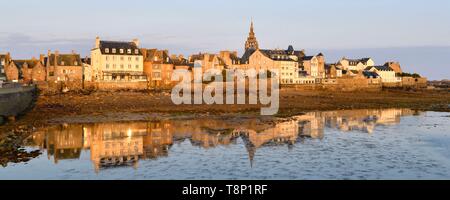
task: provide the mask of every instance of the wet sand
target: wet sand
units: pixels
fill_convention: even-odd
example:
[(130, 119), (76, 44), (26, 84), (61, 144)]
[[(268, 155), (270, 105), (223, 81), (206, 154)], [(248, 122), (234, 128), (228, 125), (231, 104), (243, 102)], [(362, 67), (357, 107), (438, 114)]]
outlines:
[[(15, 122), (0, 126), (0, 132), (8, 132), (17, 128), (26, 126), (41, 127), (49, 124), (70, 123), (81, 123), (111, 121), (135, 121), (174, 117), (182, 117), (193, 118), (214, 116), (227, 118), (244, 117), (259, 117), (261, 105), (174, 105), (171, 100), (169, 92), (146, 93), (142, 92), (96, 92), (88, 95), (80, 94), (69, 94), (50, 96), (39, 96), (34, 108)], [(280, 106), (279, 113), (274, 117), (288, 117), (310, 111), (318, 111), (350, 109), (407, 108), (426, 111), (450, 111), (450, 93), (446, 91), (412, 91), (390, 90), (379, 92), (336, 92), (314, 91), (296, 91), (292, 89), (280, 91)]]

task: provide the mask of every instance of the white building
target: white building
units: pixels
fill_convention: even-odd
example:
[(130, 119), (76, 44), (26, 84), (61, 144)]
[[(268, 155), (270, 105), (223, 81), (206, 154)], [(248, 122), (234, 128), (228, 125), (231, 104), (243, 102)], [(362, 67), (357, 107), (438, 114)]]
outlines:
[(371, 58), (353, 59), (342, 58), (339, 62), (338, 64), (342, 67), (343, 70), (356, 70), (361, 71), (367, 68), (375, 65), (375, 63)]
[(366, 70), (369, 71), (377, 73), (381, 78), (381, 81), (384, 83), (394, 83), (401, 82), (401, 77), (396, 77), (396, 75), (395, 71), (391, 68), (387, 66), (370, 66), (372, 67), (367, 67)]
[(139, 41), (136, 39), (131, 42), (109, 41), (101, 41), (99, 37), (96, 38), (95, 48), (91, 50), (91, 61), (93, 77), (95, 81), (124, 81), (128, 82), (139, 81), (147, 81), (146, 77), (144, 73), (143, 64), (143, 56), (141, 51), (139, 48)]

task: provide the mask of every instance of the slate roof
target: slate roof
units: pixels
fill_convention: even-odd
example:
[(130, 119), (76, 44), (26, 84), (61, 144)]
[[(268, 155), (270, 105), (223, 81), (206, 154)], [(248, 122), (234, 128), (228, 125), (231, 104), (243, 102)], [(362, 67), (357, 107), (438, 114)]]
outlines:
[(356, 63), (356, 64), (360, 62), (364, 64), (368, 64), (366, 63), (372, 58), (368, 58), (354, 59), (350, 59), (344, 58), (344, 60), (346, 60), (350, 62), (351, 63)]
[(284, 50), (276, 50), (260, 49), (260, 52), (269, 58), (273, 60), (280, 61), (296, 61), (293, 59), (289, 56), (293, 54), (289, 54), (288, 51)]
[[(112, 41), (100, 41), (100, 45), (99, 47), (102, 53), (103, 54), (110, 55), (142, 55), (142, 53), (140, 49), (138, 48), (134, 42), (130, 42)], [(116, 51), (117, 52), (113, 53), (112, 49), (116, 49)], [(123, 53), (120, 53), (120, 49), (123, 49)], [(128, 53), (128, 49), (131, 49), (131, 53)], [(104, 51), (108, 48), (109, 52)], [(138, 53), (136, 54), (135, 51), (138, 50)]]
[(46, 67), (47, 66), (55, 66), (55, 60), (57, 66), (82, 66), (82, 62), (81, 58), (79, 54), (60, 54), (57, 56), (54, 54), (50, 54), (50, 56), (45, 58)]
[(367, 67), (366, 70), (370, 70), (370, 69), (374, 68), (380, 71), (393, 71), (393, 69), (391, 67), (387, 66), (369, 66), (371, 67)]
[(91, 63), (91, 58), (82, 58), (81, 61), (83, 63), (90, 65)]
[[(28, 68), (33, 68), (39, 63), (41, 62), (39, 60), (35, 60), (31, 59), (32, 60), (12, 60), (18, 69), (22, 69), (23, 66), (26, 62), (28, 66)], [(43, 64), (42, 62), (41, 64)]]
[(247, 64), (249, 61), (250, 56), (257, 50), (253, 49), (249, 49), (247, 50), (246, 50), (241, 59), (241, 64)]
[[(147, 49), (142, 51), (146, 51), (146, 56), (144, 59), (145, 62), (151, 62), (159, 64), (171, 64), (170, 57), (167, 50), (148, 49)], [(156, 57), (158, 58), (157, 61), (154, 61), (155, 56)]]
[(193, 62), (197, 60), (204, 60), (205, 56), (205, 55), (209, 55), (208, 62), (213, 62), (214, 58), (217, 57), (219, 61), (219, 62), (221, 65), (225, 65), (225, 62), (218, 56), (214, 54), (201, 53), (193, 55), (190, 56), (190, 60), (188, 61)]
[(304, 60), (311, 60), (315, 57), (313, 56), (305, 56), (301, 59)]
[(371, 78), (377, 78), (380, 76), (375, 72), (367, 71), (363, 71), (363, 75), (366, 77)]

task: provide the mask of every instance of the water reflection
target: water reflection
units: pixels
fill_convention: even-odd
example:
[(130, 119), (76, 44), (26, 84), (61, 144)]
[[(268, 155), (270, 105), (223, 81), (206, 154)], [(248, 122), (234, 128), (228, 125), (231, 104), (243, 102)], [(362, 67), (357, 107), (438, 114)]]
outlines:
[(286, 145), (289, 149), (295, 144), (306, 139), (324, 139), (326, 128), (337, 129), (343, 132), (354, 131), (372, 134), (377, 126), (383, 125), (387, 126), (398, 124), (401, 116), (415, 115), (420, 113), (404, 109), (387, 109), (385, 110), (356, 110), (321, 112), (313, 112), (287, 119), (275, 124), (265, 123), (256, 119), (222, 120), (207, 119), (197, 120), (167, 120), (148, 122), (116, 123), (108, 123), (77, 125), (60, 125), (39, 130), (26, 141), (26, 145), (36, 147), (46, 151), (49, 160), (53, 159), (56, 164), (62, 160), (73, 159), (79, 159), (83, 150), (90, 153), (90, 159), (96, 172), (113, 167), (138, 167), (139, 160), (155, 159), (169, 156), (169, 151), (172, 145), (188, 140), (192, 145), (204, 148), (212, 148), (236, 144), (239, 138), (243, 140), (247, 150), (250, 163), (252, 165), (257, 149), (271, 145)]

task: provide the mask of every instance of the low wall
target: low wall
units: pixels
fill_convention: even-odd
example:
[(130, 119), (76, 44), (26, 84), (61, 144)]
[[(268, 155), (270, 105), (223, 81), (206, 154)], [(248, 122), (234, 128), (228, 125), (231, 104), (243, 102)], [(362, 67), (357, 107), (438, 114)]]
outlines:
[(17, 116), (24, 113), (28, 109), (33, 105), (36, 95), (36, 86), (23, 86), (25, 87), (7, 88), (0, 88), (0, 117), (4, 117)]
[(118, 90), (147, 90), (148, 88), (148, 82), (144, 81), (146, 82), (100, 82), (92, 83), (96, 90), (104, 91), (103, 90), (111, 91)]
[(427, 80), (426, 78), (420, 78), (406, 77), (402, 77), (402, 81), (401, 82), (393, 83), (383, 83), (383, 87), (386, 88), (427, 88), (428, 85)]
[(372, 79), (360, 78), (339, 78), (337, 79), (333, 79), (333, 81), (323, 81), (322, 83), (318, 84), (309, 84), (287, 85), (282, 85), (282, 88), (294, 88), (297, 90), (312, 90), (335, 91), (362, 91), (360, 90), (369, 91), (379, 91), (382, 89), (381, 84), (372, 83)]

